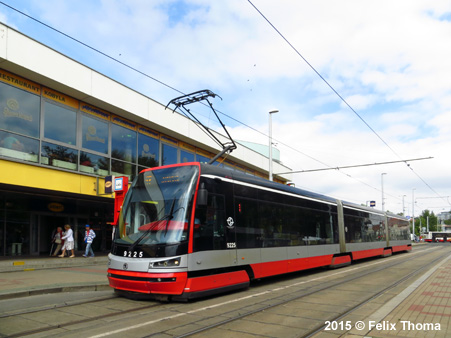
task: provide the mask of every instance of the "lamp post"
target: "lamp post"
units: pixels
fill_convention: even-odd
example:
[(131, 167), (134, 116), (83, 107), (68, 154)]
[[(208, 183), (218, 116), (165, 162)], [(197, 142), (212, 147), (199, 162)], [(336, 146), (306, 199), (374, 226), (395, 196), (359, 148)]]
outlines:
[(382, 199), (382, 211), (385, 211), (384, 205), (385, 207), (384, 194), (384, 189), (383, 180), (383, 176), (387, 174), (386, 173), (382, 173), (381, 176), (381, 183)]
[(273, 173), (272, 152), (272, 114), (278, 113), (280, 111), (276, 110), (271, 110), (269, 113), (269, 180), (272, 181), (273, 179)]
[(402, 202), (403, 210), (402, 208), (403, 216), (405, 216), (405, 208), (404, 197), (406, 197), (406, 195), (403, 195), (402, 198)]
[(415, 235), (415, 225), (414, 208), (414, 202), (415, 204), (414, 197), (414, 192), (415, 188), (412, 188), (412, 234)]

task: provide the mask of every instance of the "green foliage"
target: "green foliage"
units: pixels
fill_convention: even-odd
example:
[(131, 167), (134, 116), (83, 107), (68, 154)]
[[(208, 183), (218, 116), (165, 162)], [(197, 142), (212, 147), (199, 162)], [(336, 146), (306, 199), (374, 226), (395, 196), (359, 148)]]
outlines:
[(426, 209), (427, 210), (423, 210), (422, 214), (419, 216), (415, 217), (415, 232), (416, 236), (421, 234), (422, 227), (427, 228), (428, 221), (429, 219), (429, 231), (438, 231), (438, 219), (434, 212)]

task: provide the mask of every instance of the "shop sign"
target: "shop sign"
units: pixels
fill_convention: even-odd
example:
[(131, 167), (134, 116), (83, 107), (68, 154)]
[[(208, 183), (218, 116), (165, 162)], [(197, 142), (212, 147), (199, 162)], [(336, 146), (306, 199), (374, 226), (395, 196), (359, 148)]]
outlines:
[(48, 206), (47, 206), (50, 211), (55, 212), (60, 212), (64, 211), (64, 205), (60, 203), (54, 202), (50, 203), (49, 202)]
[(114, 176), (106, 176), (105, 179), (104, 188), (105, 186), (105, 194), (109, 194), (113, 193), (113, 182)]

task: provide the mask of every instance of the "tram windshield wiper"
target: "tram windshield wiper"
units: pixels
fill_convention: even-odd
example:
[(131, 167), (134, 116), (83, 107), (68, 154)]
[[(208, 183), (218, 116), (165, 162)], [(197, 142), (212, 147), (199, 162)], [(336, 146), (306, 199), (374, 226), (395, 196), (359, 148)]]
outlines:
[[(152, 229), (152, 228), (150, 225), (144, 232), (136, 241), (132, 243), (128, 249), (129, 251), (133, 251), (136, 246), (149, 234)], [(166, 232), (167, 230), (168, 225), (169, 221), (173, 218), (174, 207), (175, 203), (175, 197), (172, 202), (171, 208), (169, 214), (167, 214), (161, 218), (154, 222), (157, 223), (166, 220), (167, 220), (166, 227)]]
[[(175, 198), (174, 198), (172, 203), (170, 211), (166, 220), (165, 233), (165, 234), (167, 233), (169, 221), (173, 218), (175, 202)], [(177, 212), (179, 210), (178, 208)]]

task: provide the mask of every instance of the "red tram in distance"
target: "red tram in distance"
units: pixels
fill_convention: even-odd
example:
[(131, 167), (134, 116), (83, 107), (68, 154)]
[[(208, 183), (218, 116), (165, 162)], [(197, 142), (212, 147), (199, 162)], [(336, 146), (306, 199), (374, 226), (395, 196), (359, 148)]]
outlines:
[(186, 300), (249, 286), (251, 280), (323, 266), (338, 267), (359, 259), (378, 256), (388, 256), (396, 252), (411, 250), (409, 222), (403, 217), (272, 182), (227, 169), (195, 162), (153, 168), (142, 171), (134, 181), (127, 194), (118, 220), (108, 264), (108, 277), (110, 286), (122, 293), (138, 293), (151, 295), (158, 299)]
[(425, 242), (451, 242), (451, 233), (449, 232), (437, 232), (431, 231), (427, 233), (424, 239)]

